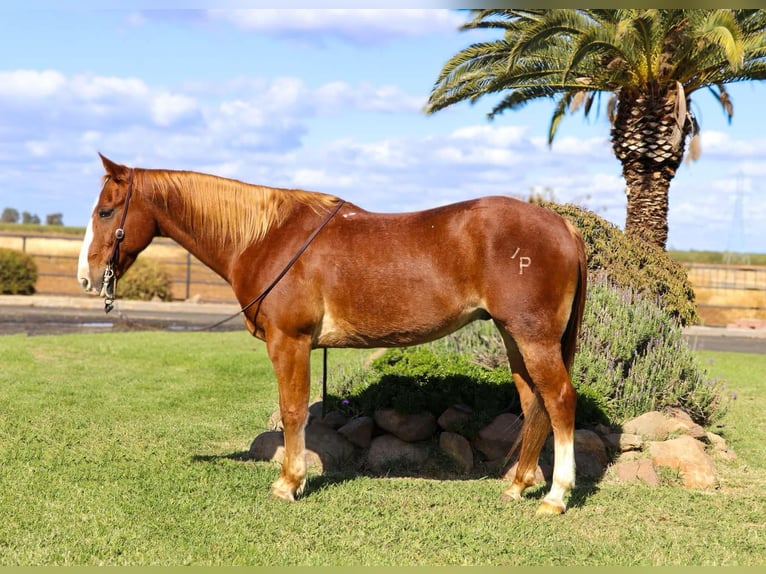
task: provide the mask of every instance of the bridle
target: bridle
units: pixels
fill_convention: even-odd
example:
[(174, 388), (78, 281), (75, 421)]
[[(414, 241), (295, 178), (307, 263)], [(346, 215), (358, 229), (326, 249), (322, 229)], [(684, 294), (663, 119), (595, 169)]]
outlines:
[(134, 169), (130, 167), (129, 174), (129, 182), (120, 223), (114, 233), (115, 237), (115, 242), (103, 273), (102, 283), (105, 294), (105, 313), (109, 313), (113, 309), (116, 296), (115, 292), (116, 286), (116, 278), (114, 269), (117, 264), (119, 259), (120, 245), (125, 236), (124, 227), (133, 190), (134, 174)]

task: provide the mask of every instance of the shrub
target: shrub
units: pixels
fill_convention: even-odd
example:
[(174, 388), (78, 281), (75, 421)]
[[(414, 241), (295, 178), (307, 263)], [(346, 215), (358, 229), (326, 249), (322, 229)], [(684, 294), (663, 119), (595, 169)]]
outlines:
[[(572, 370), (572, 378), (580, 396), (585, 396), (595, 400), (608, 421), (615, 424), (646, 412), (672, 406), (681, 406), (698, 424), (707, 425), (723, 415), (723, 384), (719, 381), (710, 379), (684, 339), (681, 325), (652, 302), (631, 291), (607, 286), (603, 281), (590, 285), (579, 345)], [(581, 413), (581, 419), (596, 418), (591, 414)]]
[(30, 295), (35, 292), (35, 286), (38, 276), (37, 266), (31, 256), (22, 252), (5, 248), (0, 248), (0, 293), (5, 294), (17, 294)]
[(139, 259), (118, 282), (117, 289), (117, 294), (126, 299), (149, 301), (155, 298), (169, 302), (172, 298), (172, 280), (168, 272), (156, 261), (149, 259)]
[(672, 260), (666, 252), (656, 246), (630, 238), (617, 227), (590, 211), (570, 204), (564, 205), (535, 199), (533, 201), (567, 218), (580, 230), (586, 245), (589, 275), (605, 275), (610, 284), (642, 294), (646, 298), (657, 299), (661, 307), (685, 326), (699, 322), (693, 289), (683, 265)]

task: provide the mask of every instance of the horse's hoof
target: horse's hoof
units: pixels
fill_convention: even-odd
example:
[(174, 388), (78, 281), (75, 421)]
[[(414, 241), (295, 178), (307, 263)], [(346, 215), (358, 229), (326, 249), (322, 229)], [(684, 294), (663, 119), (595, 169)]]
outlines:
[(546, 516), (559, 515), (565, 513), (566, 508), (563, 503), (547, 501), (548, 500), (543, 500), (543, 501), (536, 511), (536, 515), (541, 516)]
[(517, 501), (522, 499), (523, 489), (516, 485), (511, 485), (502, 493), (501, 497), (501, 501), (506, 502)]
[(295, 500), (295, 496), (291, 490), (280, 485), (274, 484), (271, 489), (271, 497), (274, 499), (287, 501), (292, 502)]

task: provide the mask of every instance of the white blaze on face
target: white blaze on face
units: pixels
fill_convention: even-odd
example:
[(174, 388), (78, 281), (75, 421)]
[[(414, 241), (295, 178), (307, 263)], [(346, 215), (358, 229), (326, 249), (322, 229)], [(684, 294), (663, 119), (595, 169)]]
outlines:
[(81, 248), (78, 261), (78, 281), (82, 288), (87, 292), (91, 292), (93, 289), (93, 281), (91, 276), (88, 258), (88, 254), (93, 238), (93, 230), (92, 217), (88, 223), (84, 239)]

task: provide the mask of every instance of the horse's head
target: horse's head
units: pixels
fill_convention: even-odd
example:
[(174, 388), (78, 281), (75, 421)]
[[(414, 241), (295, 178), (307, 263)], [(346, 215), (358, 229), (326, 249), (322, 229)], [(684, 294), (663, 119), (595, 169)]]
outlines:
[(133, 263), (140, 252), (150, 243), (156, 232), (156, 224), (137, 188), (139, 184), (133, 169), (115, 163), (100, 154), (106, 172), (102, 189), (95, 203), (80, 252), (78, 268), (78, 281), (86, 292), (96, 293), (108, 299), (113, 299), (115, 282)]

